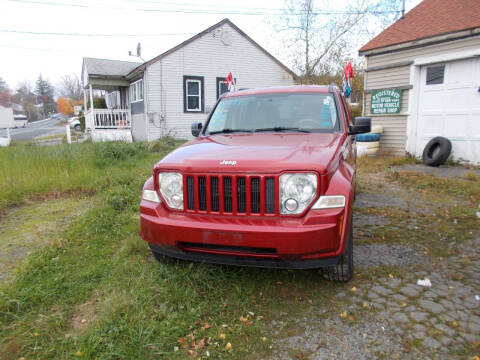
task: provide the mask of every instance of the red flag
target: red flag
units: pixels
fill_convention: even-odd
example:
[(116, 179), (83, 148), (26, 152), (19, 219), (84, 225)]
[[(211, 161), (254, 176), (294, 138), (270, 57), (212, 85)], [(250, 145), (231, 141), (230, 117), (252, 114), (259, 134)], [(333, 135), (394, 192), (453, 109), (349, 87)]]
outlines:
[(354, 73), (352, 65), (350, 61), (349, 61), (346, 66), (344, 70), (345, 78), (347, 81), (352, 78), (354, 77)]
[(233, 86), (234, 82), (233, 76), (231, 72), (229, 72), (226, 79), (226, 84), (228, 88), (229, 84), (232, 84)]

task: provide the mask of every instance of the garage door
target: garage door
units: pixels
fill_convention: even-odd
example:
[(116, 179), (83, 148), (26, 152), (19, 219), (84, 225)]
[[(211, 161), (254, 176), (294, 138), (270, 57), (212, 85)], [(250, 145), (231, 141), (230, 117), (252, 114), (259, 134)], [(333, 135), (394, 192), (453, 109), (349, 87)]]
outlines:
[(480, 164), (480, 58), (474, 58), (438, 64), (422, 66), (421, 71), (418, 105), (418, 115), (416, 147), (416, 155), (421, 156), (426, 143), (435, 136), (444, 136), (452, 142), (453, 155), (455, 159)]

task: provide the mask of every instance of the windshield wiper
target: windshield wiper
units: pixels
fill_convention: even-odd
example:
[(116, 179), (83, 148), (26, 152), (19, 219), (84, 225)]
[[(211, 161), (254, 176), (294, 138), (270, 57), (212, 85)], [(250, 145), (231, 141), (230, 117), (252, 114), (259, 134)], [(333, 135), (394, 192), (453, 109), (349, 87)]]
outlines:
[(288, 131), (299, 132), (310, 133), (310, 131), (305, 129), (303, 129), (296, 127), (283, 127), (279, 126), (277, 127), (263, 128), (255, 129), (254, 132), (265, 132), (272, 131), (277, 132)]
[(234, 129), (226, 128), (222, 130), (209, 132), (209, 135), (211, 135), (223, 133), (227, 133), (244, 132), (252, 132), (252, 130), (248, 129)]

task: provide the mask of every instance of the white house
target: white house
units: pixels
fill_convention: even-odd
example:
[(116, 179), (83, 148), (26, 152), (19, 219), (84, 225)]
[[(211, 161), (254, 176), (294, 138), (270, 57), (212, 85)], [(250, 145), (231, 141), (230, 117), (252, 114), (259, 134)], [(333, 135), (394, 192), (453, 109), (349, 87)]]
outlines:
[(425, 0), (361, 48), (359, 54), (366, 56), (364, 114), (372, 117), (373, 124), (382, 125), (384, 129), (381, 140), (381, 147), (395, 153), (410, 153), (420, 158), (427, 142), (433, 137), (442, 136), (451, 140), (454, 158), (480, 164), (480, 0)]
[(242, 31), (227, 18), (216, 24), (153, 59), (142, 64), (122, 61), (84, 58), (83, 63), (82, 76), (85, 93), (85, 103), (92, 103), (92, 92), (97, 89), (107, 91), (106, 97), (107, 109), (92, 109), (91, 104), (86, 111), (86, 126), (92, 133), (94, 140), (119, 139), (142, 141), (151, 141), (168, 134), (180, 138), (191, 138), (190, 126), (194, 122), (203, 122), (221, 94), (227, 90), (225, 78), (230, 71), (233, 75), (238, 88), (293, 85), (295, 74)]

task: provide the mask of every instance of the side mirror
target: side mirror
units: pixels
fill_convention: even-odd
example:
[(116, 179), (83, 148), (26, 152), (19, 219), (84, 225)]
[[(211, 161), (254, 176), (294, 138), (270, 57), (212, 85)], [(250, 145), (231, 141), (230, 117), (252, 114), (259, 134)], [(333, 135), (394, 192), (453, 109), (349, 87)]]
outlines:
[(351, 135), (366, 133), (370, 132), (371, 130), (371, 118), (369, 117), (355, 117), (354, 122), (354, 124), (349, 126), (349, 129), (348, 134)]
[(198, 137), (202, 129), (202, 123), (193, 123), (191, 126), (191, 132), (194, 137)]

